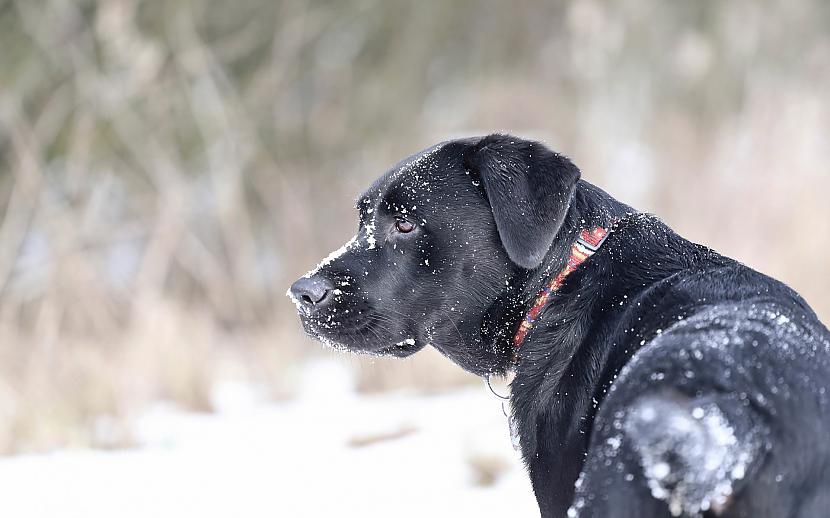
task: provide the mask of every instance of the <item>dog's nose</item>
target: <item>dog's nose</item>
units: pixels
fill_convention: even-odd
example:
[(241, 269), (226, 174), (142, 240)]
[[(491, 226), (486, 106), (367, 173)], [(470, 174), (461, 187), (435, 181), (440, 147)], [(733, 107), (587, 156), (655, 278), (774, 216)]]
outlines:
[(291, 293), (294, 299), (309, 308), (319, 307), (330, 299), (330, 294), (334, 287), (331, 281), (319, 275), (316, 275), (309, 278), (303, 277), (296, 281), (290, 288)]

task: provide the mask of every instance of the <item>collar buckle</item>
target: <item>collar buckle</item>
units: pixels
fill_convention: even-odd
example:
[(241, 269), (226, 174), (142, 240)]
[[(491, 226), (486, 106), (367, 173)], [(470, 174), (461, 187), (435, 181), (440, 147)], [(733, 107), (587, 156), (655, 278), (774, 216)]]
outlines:
[(517, 353), (526, 336), (553, 294), (557, 292), (564, 283), (566, 278), (582, 264), (599, 250), (614, 229), (613, 225), (610, 229), (603, 227), (598, 227), (582, 230), (576, 240), (572, 245), (569, 257), (564, 267), (539, 293), (533, 305), (523, 319), (513, 338), (514, 351)]

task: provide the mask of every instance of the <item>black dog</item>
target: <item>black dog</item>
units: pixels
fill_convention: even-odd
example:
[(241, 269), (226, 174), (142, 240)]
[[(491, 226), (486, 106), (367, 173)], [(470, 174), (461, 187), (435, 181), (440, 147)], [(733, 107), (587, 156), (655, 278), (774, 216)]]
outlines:
[(538, 144), (504, 134), (441, 143), (396, 165), (372, 185), (359, 200), (360, 231), (350, 242), (293, 285), (290, 291), (308, 333), (333, 346), (365, 353), (407, 356), (430, 344), (469, 372), (484, 376), (515, 370), (511, 399), (522, 451), (543, 517), (642, 517), (663, 516), (830, 517), (830, 334), (799, 295), (783, 284), (678, 236), (656, 217), (636, 212), (580, 178), (580, 172), (568, 159)]

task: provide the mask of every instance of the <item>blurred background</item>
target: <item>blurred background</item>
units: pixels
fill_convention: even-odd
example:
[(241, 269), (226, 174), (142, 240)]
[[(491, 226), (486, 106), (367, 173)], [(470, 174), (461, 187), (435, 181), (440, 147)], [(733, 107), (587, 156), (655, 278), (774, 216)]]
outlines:
[(130, 450), (147, 443), (139, 423), (160, 405), (208, 417), (231, 405), (295, 406), (315, 379), (340, 379), (354, 397), (381, 398), (380, 393), (445, 394), (480, 384), (431, 350), (405, 361), (368, 360), (331, 353), (304, 337), (285, 291), (291, 282), (355, 232), (354, 199), (370, 181), (402, 157), (450, 137), (504, 131), (538, 139), (573, 158), (588, 179), (637, 208), (656, 213), (687, 238), (707, 244), (795, 287), (826, 321), (830, 321), (830, 101), (830, 4), (822, 0), (664, 2), (659, 0), (469, 1), (440, 2), (283, 0), (0, 0), (0, 452), (7, 455), (86, 449)]

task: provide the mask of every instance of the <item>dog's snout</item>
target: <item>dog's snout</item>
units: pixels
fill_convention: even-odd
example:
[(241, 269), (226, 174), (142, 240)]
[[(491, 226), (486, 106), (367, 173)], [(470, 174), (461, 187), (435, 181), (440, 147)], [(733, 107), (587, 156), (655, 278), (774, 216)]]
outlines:
[(331, 293), (334, 287), (331, 281), (319, 275), (316, 275), (308, 278), (304, 277), (299, 279), (291, 286), (290, 290), (293, 298), (308, 308), (318, 307), (330, 300)]

